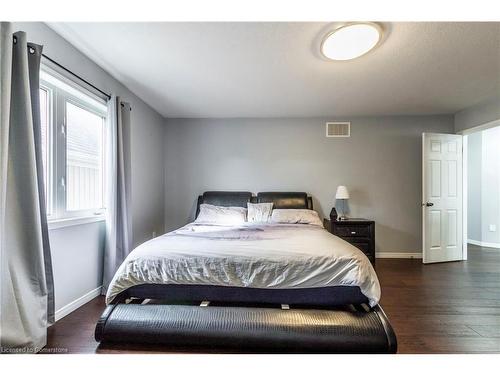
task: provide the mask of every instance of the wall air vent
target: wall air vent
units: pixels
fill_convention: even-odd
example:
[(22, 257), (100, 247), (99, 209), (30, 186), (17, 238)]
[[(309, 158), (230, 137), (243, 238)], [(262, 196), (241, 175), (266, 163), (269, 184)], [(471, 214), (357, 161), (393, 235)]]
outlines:
[(326, 137), (350, 137), (350, 122), (327, 122), (326, 125)]

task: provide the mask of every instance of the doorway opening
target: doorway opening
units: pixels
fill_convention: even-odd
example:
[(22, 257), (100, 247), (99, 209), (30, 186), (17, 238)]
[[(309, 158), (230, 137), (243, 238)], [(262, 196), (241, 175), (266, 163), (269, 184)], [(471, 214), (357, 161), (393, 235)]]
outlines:
[(423, 263), (431, 263), (468, 260), (469, 250), (476, 256), (496, 254), (500, 251), (500, 119), (457, 134), (423, 133), (422, 138), (422, 240)]
[(494, 250), (500, 251), (500, 126), (495, 126), (490, 128), (473, 130), (466, 135), (467, 141), (463, 144), (467, 148), (466, 171), (467, 197), (466, 201), (467, 209), (467, 253), (482, 252)]

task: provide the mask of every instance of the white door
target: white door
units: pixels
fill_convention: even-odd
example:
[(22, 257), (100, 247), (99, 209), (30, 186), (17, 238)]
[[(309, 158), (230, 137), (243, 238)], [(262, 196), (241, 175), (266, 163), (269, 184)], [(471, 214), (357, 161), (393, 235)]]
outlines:
[(422, 202), (423, 218), (423, 263), (429, 263), (462, 260), (463, 256), (462, 242), (463, 242), (462, 201), (462, 135), (423, 133), (423, 198)]

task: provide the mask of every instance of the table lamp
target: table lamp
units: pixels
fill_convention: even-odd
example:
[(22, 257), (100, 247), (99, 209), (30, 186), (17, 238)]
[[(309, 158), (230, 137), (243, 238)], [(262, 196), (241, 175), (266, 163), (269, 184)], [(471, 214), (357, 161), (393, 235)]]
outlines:
[(347, 219), (346, 215), (345, 202), (349, 198), (349, 194), (348, 189), (344, 186), (340, 185), (342, 186), (338, 186), (336, 193), (336, 197), (335, 195), (336, 200), (341, 200), (342, 202), (342, 213), (339, 219), (341, 220), (345, 220)]

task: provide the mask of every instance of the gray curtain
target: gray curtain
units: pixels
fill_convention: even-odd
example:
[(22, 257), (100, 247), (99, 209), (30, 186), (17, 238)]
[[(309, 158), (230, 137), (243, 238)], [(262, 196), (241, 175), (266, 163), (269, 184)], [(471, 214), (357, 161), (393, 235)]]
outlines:
[(105, 293), (117, 269), (132, 249), (132, 233), (130, 213), (131, 206), (130, 201), (131, 186), (130, 179), (130, 152), (131, 108), (129, 103), (122, 102), (119, 97), (113, 96), (108, 103), (108, 141), (107, 168), (109, 180), (107, 185), (106, 224), (106, 235), (103, 277), (103, 293)]
[[(26, 33), (18, 32), (11, 36), (9, 24), (3, 24), (1, 30), (1, 86), (2, 90), (1, 113), (1, 158), (0, 203), (1, 213), (0, 224), (1, 286), (0, 323), (1, 345), (3, 350), (16, 352), (16, 347), (21, 352), (37, 352), (46, 345), (47, 326), (54, 321), (54, 292), (49, 240), (47, 226), (41, 148), (39, 93), (39, 74), (42, 46), (27, 42)], [(4, 98), (4, 94), (11, 94), (8, 99)]]

